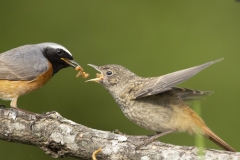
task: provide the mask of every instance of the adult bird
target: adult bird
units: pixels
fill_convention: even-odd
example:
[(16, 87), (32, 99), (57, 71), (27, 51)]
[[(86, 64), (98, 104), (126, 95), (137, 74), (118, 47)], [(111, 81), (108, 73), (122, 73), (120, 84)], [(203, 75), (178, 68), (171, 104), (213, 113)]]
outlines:
[(0, 54), (0, 99), (7, 100), (11, 100), (10, 106), (16, 108), (17, 108), (17, 101), (18, 97), (31, 92), (41, 87), (51, 79), (58, 71), (62, 69), (70, 66), (75, 68), (80, 65), (73, 59), (72, 54), (63, 46), (59, 44), (53, 43), (42, 43), (38, 44), (33, 44), (21, 46), (10, 50)]

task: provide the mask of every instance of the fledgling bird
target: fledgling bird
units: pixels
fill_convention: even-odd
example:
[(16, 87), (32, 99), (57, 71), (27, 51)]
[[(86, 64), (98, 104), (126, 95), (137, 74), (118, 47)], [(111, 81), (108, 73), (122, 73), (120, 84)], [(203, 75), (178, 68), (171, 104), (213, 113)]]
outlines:
[(26, 45), (15, 48), (0, 54), (0, 99), (7, 100), (11, 100), (10, 106), (16, 108), (17, 108), (17, 101), (18, 97), (33, 91), (41, 87), (48, 81), (60, 70), (67, 67), (73, 67), (75, 68), (80, 65), (74, 60), (72, 55), (66, 48), (59, 44), (48, 42), (50, 43), (45, 43)]
[(217, 62), (223, 60), (223, 58), (197, 66), (171, 73), (157, 77), (146, 78), (140, 77), (130, 71), (122, 66), (113, 64), (111, 65), (97, 66), (90, 64), (88, 64), (101, 73), (96, 75), (98, 77), (87, 81), (93, 81), (102, 84), (110, 93), (126, 117), (136, 124), (148, 130), (154, 131), (156, 134), (139, 146), (138, 147), (148, 144), (161, 136), (174, 132), (178, 132), (198, 133), (202, 134), (214, 142), (221, 147), (226, 150), (235, 152), (235, 150), (209, 129), (204, 122), (184, 101), (186, 100), (201, 99), (202, 96), (210, 94), (212, 92), (197, 91), (184, 88), (177, 88), (176, 85), (185, 81), (204, 69)]

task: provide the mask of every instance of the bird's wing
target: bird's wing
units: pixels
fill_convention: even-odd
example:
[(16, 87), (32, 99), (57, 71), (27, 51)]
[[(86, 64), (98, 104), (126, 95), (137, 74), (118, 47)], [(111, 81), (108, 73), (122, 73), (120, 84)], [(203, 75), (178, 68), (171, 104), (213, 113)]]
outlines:
[(214, 92), (210, 91), (203, 91), (188, 89), (186, 88), (172, 87), (172, 89), (182, 100), (187, 101), (197, 100), (201, 100), (205, 98), (205, 96), (211, 95)]
[(144, 86), (135, 93), (134, 98), (134, 99), (147, 96), (156, 94), (161, 93), (165, 91), (170, 90), (175, 86), (187, 80), (193, 76), (197, 74), (197, 73), (213, 64), (223, 60), (223, 58), (219, 59), (214, 61), (208, 62), (204, 64), (186, 69), (178, 71), (155, 78), (151, 78)]
[[(47, 60), (40, 54), (36, 54), (42, 52), (36, 52), (36, 49), (27, 46), (29, 48), (23, 48), (26, 47), (26, 46), (22, 46), (0, 54), (0, 80), (13, 80), (11, 81), (18, 80), (33, 80), (38, 76), (48, 70), (49, 66)], [(26, 52), (26, 49), (28, 49), (28, 52)]]

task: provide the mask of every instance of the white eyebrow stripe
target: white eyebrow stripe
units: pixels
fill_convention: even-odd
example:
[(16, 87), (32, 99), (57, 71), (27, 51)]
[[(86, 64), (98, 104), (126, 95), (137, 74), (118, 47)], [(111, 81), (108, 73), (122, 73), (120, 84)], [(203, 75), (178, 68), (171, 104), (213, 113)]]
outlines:
[(69, 52), (71, 51), (69, 51), (64, 47), (60, 45), (56, 44), (51, 44), (51, 47), (57, 49), (61, 49), (65, 51), (72, 56), (73, 55)]

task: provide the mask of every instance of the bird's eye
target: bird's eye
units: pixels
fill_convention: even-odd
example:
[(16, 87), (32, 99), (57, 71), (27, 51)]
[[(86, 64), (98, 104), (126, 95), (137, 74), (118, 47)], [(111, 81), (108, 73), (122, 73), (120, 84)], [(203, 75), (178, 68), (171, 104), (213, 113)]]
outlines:
[(55, 51), (57, 52), (56, 53), (59, 55), (63, 54), (62, 53), (60, 49), (59, 49)]
[(112, 75), (112, 71), (108, 71), (107, 70), (106, 75)]

